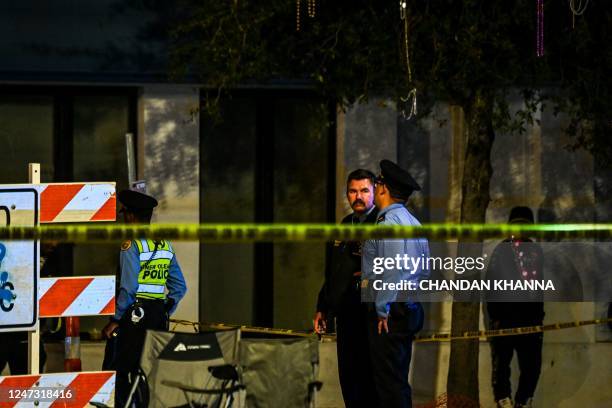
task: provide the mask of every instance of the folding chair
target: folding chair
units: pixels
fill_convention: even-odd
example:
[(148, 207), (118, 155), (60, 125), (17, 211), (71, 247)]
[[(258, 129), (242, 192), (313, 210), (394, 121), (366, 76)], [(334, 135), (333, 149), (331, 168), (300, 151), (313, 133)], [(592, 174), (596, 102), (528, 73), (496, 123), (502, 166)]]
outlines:
[(250, 408), (307, 407), (316, 407), (316, 394), (323, 384), (317, 380), (319, 362), (318, 341), (314, 338), (282, 339), (246, 339), (242, 338), (239, 345), (239, 361), (241, 382), (246, 391), (246, 406)]
[(240, 393), (243, 388), (238, 382), (238, 376), (234, 366), (237, 360), (238, 343), (240, 336), (239, 330), (227, 330), (214, 332), (187, 333), (156, 331), (147, 331), (141, 362), (141, 371), (130, 393), (130, 400), (142, 390), (143, 384), (147, 384), (144, 391), (140, 393), (149, 403), (143, 401), (143, 405), (154, 408), (185, 407), (201, 408), (240, 407), (242, 399)]

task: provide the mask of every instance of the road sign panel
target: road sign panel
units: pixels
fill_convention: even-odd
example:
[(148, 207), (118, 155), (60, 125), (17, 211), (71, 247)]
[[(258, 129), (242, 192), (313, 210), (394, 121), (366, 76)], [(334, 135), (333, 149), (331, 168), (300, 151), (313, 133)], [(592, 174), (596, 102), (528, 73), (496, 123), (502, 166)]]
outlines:
[[(27, 331), (36, 330), (38, 323), (38, 290), (39, 266), (39, 245), (37, 241), (5, 241), (0, 243), (0, 331)], [(30, 187), (16, 188), (12, 186), (0, 186), (0, 225), (29, 226), (37, 225), (39, 220), (39, 195), (36, 189)]]

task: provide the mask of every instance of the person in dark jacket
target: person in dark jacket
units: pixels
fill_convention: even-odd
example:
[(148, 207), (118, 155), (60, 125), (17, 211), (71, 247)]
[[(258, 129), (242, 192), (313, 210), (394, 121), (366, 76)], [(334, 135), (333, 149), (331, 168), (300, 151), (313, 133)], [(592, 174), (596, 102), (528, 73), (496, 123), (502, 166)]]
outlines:
[[(344, 402), (347, 408), (376, 406), (375, 392), (370, 385), (372, 384), (370, 358), (363, 350), (368, 350), (365, 304), (362, 303), (359, 284), (361, 273), (361, 242), (349, 241), (334, 241), (331, 253), (331, 261), (325, 274), (326, 278), (318, 296), (317, 309), (314, 319), (314, 330), (321, 335), (326, 331), (328, 321), (335, 317), (336, 321), (338, 370)], [(359, 169), (350, 173), (347, 179), (347, 200), (353, 211), (342, 220), (342, 224), (376, 223), (377, 210), (374, 204), (374, 174), (367, 170)]]
[[(522, 335), (492, 337), (490, 341), (492, 360), (492, 382), (495, 399), (498, 407), (530, 407), (540, 374), (542, 358), (542, 332)], [(497, 245), (491, 257), (487, 272), (487, 280), (520, 280), (543, 279), (543, 253), (541, 247), (530, 238), (513, 236)], [(535, 293), (514, 291), (490, 295), (486, 304), (490, 330), (542, 325), (544, 316), (544, 306), (541, 293)], [(511, 211), (508, 223), (534, 224), (533, 212), (527, 207), (515, 207)], [(513, 404), (511, 396), (510, 365), (515, 350), (517, 354), (520, 373), (518, 387)]]

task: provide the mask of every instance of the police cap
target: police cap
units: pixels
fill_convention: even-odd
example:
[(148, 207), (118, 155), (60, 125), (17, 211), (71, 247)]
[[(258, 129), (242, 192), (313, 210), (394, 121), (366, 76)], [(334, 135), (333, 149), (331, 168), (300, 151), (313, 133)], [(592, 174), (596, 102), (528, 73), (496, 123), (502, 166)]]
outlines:
[(389, 160), (384, 159), (380, 163), (382, 180), (378, 180), (385, 184), (391, 190), (403, 198), (407, 199), (414, 190), (418, 191), (422, 189), (419, 185), (408, 172)]
[(130, 210), (138, 211), (147, 210), (151, 210), (158, 205), (158, 201), (154, 198), (146, 194), (137, 191), (131, 190), (124, 190), (118, 193), (118, 199), (123, 206)]

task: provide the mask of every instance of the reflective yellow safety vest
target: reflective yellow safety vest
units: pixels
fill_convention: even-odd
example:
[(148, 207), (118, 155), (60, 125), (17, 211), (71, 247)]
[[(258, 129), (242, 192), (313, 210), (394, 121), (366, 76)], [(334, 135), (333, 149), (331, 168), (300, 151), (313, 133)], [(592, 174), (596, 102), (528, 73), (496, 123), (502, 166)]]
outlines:
[(170, 244), (166, 241), (157, 241), (141, 239), (142, 240), (134, 240), (138, 249), (140, 262), (140, 271), (138, 277), (138, 289), (136, 295), (137, 298), (166, 300), (166, 294), (165, 289), (170, 267), (171, 261), (175, 254)]

